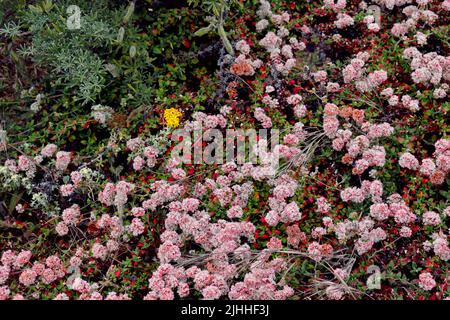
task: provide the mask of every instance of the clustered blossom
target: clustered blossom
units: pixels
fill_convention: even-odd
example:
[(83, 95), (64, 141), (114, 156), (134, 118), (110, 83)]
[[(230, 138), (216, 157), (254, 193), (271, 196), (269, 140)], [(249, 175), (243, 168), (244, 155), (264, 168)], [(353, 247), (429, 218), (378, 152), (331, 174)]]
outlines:
[(98, 243), (95, 243), (92, 247), (92, 253), (93, 257), (99, 259), (104, 260), (106, 257), (108, 253), (108, 249), (103, 245)]
[(56, 225), (55, 229), (59, 236), (64, 236), (68, 234), (69, 233), (69, 229), (66, 223), (62, 222), (60, 222)]
[(256, 27), (257, 31), (260, 32), (264, 30), (269, 26), (271, 21), (275, 25), (277, 29), (276, 33), (272, 31), (268, 31), (266, 35), (259, 41), (259, 45), (266, 49), (266, 50), (270, 55), (272, 68), (283, 75), (288, 75), (295, 66), (297, 62), (294, 56), (294, 51), (305, 49), (305, 43), (298, 41), (294, 36), (288, 39), (289, 31), (285, 25), (290, 22), (290, 17), (288, 13), (276, 14), (272, 13), (270, 3), (265, 0), (260, 0), (261, 5), (258, 14), (261, 20), (257, 22)]
[(274, 300), (283, 300), (293, 295), (294, 293), (293, 289), (288, 286), (279, 284), (276, 283), (275, 278), (276, 272), (282, 271), (286, 266), (282, 260), (273, 260), (269, 262), (266, 261), (267, 257), (263, 257), (252, 265), (251, 272), (247, 273), (243, 281), (235, 284), (231, 287), (228, 295), (230, 299), (237, 300), (261, 299), (265, 300), (269, 299)]
[(62, 218), (64, 223), (67, 225), (75, 225), (80, 217), (80, 207), (76, 204), (75, 204), (70, 207), (64, 210), (62, 214)]
[(428, 211), (423, 214), (423, 221), (424, 225), (430, 225), (435, 226), (440, 224), (441, 222), (441, 220), (439, 214), (433, 211)]
[(358, 90), (359, 91), (364, 93), (373, 90), (377, 88), (387, 80), (387, 72), (383, 70), (378, 70), (371, 72), (366, 75), (367, 72), (365, 66), (369, 58), (368, 52), (359, 52), (350, 62), (342, 71), (345, 83), (349, 83), (355, 80), (355, 85)]
[(417, 170), (423, 175), (429, 178), (432, 183), (436, 185), (440, 185), (444, 183), (445, 179), (450, 171), (450, 144), (449, 140), (443, 139), (439, 139), (435, 144), (435, 151), (432, 158), (425, 158), (419, 164), (419, 160), (410, 153), (403, 153), (399, 159), (399, 164), (401, 167), (416, 171)]
[(60, 192), (63, 197), (67, 197), (71, 195), (74, 191), (74, 186), (71, 184), (66, 184), (61, 186), (60, 187)]
[(417, 170), (419, 167), (419, 162), (416, 158), (415, 156), (408, 152), (407, 152), (403, 154), (402, 154), (399, 159), (399, 165), (403, 168), (409, 169), (412, 170)]
[[(32, 255), (31, 251), (22, 251), (17, 254), (10, 250), (8, 250), (3, 252), (1, 260), (3, 265), (0, 265), (0, 285), (6, 282), (10, 276), (13, 268), (16, 272), (17, 270), (19, 275), (18, 280), (22, 286), (27, 287), (33, 285), (39, 281), (41, 281), (45, 284), (49, 284), (64, 276), (66, 274), (63, 266), (59, 258), (55, 256), (51, 256), (46, 259), (44, 264), (36, 260), (32, 265), (31, 261)], [(16, 299), (23, 299), (23, 296), (17, 295)]]
[(347, 14), (342, 13), (338, 13), (337, 18), (337, 19), (334, 23), (337, 28), (340, 29), (344, 29), (354, 24), (354, 19), (350, 16)]
[(263, 128), (271, 128), (272, 126), (272, 122), (270, 117), (268, 117), (262, 108), (256, 108), (254, 114), (255, 118), (260, 122), (261, 122)]
[(146, 146), (144, 141), (139, 137), (127, 140), (127, 148), (132, 151), (134, 156), (132, 164), (134, 170), (139, 171), (145, 168), (146, 165), (149, 168), (153, 168), (156, 164), (157, 156), (159, 155), (160, 151), (156, 148), (152, 146)]
[(143, 222), (138, 218), (134, 218), (128, 228), (129, 228), (129, 231), (134, 235), (132, 236), (137, 236), (143, 233), (145, 229), (145, 226)]
[(110, 206), (114, 204), (119, 210), (122, 210), (124, 205), (128, 202), (128, 196), (133, 189), (134, 189), (134, 185), (125, 181), (121, 181), (116, 184), (111, 183), (107, 183), (104, 188), (99, 194), (99, 201), (106, 206)]
[(57, 151), (57, 146), (54, 144), (47, 144), (41, 151), (41, 155), (45, 157), (52, 157), (55, 152)]
[(412, 71), (411, 76), (412, 80), (416, 83), (420, 83), (426, 85), (430, 84), (436, 86), (442, 83), (450, 81), (450, 61), (449, 57), (441, 56), (435, 52), (431, 52), (423, 54), (415, 47), (409, 47), (404, 50), (403, 55), (405, 58), (411, 61), (411, 67)]
[(323, 213), (328, 213), (331, 208), (331, 206), (328, 201), (323, 197), (321, 197), (316, 200), (318, 209), (317, 210), (318, 212)]
[(269, 225), (274, 226), (281, 222), (293, 222), (297, 221), (301, 219), (301, 213), (296, 202), (286, 203), (287, 198), (292, 197), (297, 189), (298, 185), (293, 179), (285, 175), (277, 179), (278, 181), (283, 183), (278, 184), (273, 190), (273, 197), (269, 197), (269, 206), (271, 210), (267, 214), (265, 219)]
[(236, 58), (234, 63), (231, 67), (230, 72), (238, 76), (252, 76), (256, 73), (254, 69), (256, 65), (255, 62), (250, 59), (246, 58), (246, 57), (243, 53)]
[(447, 240), (447, 236), (441, 233), (437, 233), (439, 234), (433, 234), (434, 240), (432, 244), (434, 252), (438, 257), (444, 261), (448, 261), (450, 258), (450, 248)]
[(331, 255), (333, 251), (332, 245), (328, 244), (318, 244), (320, 243), (314, 241), (310, 243), (307, 249), (308, 254), (310, 255), (312, 259), (318, 262), (322, 260), (323, 258)]
[(56, 163), (55, 165), (58, 170), (64, 171), (68, 166), (71, 160), (71, 153), (69, 152), (64, 151), (60, 151), (56, 153)]
[(419, 286), (423, 289), (427, 291), (432, 290), (436, 285), (436, 283), (432, 275), (428, 272), (424, 272), (420, 274), (419, 279)]
[(293, 94), (295, 95), (290, 95), (286, 100), (286, 101), (288, 104), (293, 106), (293, 110), (296, 117), (301, 118), (304, 116), (305, 116), (307, 110), (305, 105), (302, 102), (303, 98), (298, 94)]
[(332, 0), (324, 0), (324, 7), (332, 10), (338, 12), (342, 11), (346, 6), (347, 4), (346, 0), (336, 0), (338, 1)]
[(363, 22), (366, 23), (368, 30), (375, 33), (380, 31), (380, 26), (379, 24), (375, 22), (375, 19), (373, 15), (369, 15), (364, 17)]
[[(364, 111), (355, 109), (348, 107), (339, 108), (334, 103), (327, 103), (324, 108), (323, 125), (323, 129), (326, 136), (332, 139), (332, 146), (335, 151), (340, 151), (345, 148), (347, 152), (342, 158), (342, 162), (348, 164), (354, 164), (352, 173), (356, 175), (362, 175), (370, 166), (379, 166), (381, 167), (385, 165), (385, 152), (384, 147), (376, 145), (371, 147), (371, 141), (383, 137), (391, 136), (394, 130), (388, 123), (372, 124), (365, 120)], [(351, 119), (357, 124), (366, 135), (359, 135), (352, 139), (353, 133), (350, 129), (340, 129), (341, 124), (340, 119), (348, 121)], [(357, 159), (358, 155), (362, 158)], [(343, 126), (346, 127), (345, 123)]]
[(412, 235), (412, 231), (409, 227), (403, 226), (402, 226), (399, 232), (400, 236), (406, 238), (410, 238)]

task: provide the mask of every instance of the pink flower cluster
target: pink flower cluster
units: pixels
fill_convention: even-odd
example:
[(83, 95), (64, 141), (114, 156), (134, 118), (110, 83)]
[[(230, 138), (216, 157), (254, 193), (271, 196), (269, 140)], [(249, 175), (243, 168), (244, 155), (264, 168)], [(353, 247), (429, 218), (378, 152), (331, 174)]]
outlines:
[(309, 254), (312, 259), (318, 262), (322, 260), (324, 257), (331, 256), (333, 252), (333, 247), (329, 244), (318, 244), (320, 243), (314, 241), (310, 243), (307, 249), (308, 254)]
[(350, 16), (347, 14), (342, 13), (338, 13), (337, 18), (337, 19), (334, 23), (337, 28), (340, 29), (344, 29), (354, 24), (354, 19)]
[(284, 26), (289, 22), (290, 18), (289, 14), (285, 12), (281, 14), (276, 14), (272, 13), (270, 4), (266, 1), (260, 1), (261, 5), (259, 11), (259, 16), (263, 19), (256, 23), (256, 29), (259, 31), (266, 29), (270, 23), (265, 17), (269, 17), (271, 21), (277, 28), (277, 32), (270, 31), (259, 41), (259, 45), (265, 48), (270, 55), (270, 58), (273, 69), (282, 74), (283, 75), (287, 75), (293, 69), (297, 62), (294, 56), (294, 50), (302, 50), (305, 48), (305, 44), (293, 37), (288, 40), (286, 39), (289, 34), (289, 30)]
[[(154, 167), (156, 163), (156, 161), (159, 151), (155, 148), (151, 146), (148, 146), (143, 149), (142, 153), (137, 153), (140, 154), (136, 156), (133, 160), (133, 169), (137, 171), (140, 171), (146, 165), (150, 168)], [(134, 149), (134, 150), (136, 154), (136, 149)]]
[(70, 152), (60, 151), (56, 153), (56, 161), (55, 166), (57, 170), (64, 171), (68, 166), (71, 160), (71, 154)]
[(423, 289), (427, 291), (428, 291), (432, 290), (436, 285), (436, 282), (433, 277), (429, 272), (422, 272), (419, 276), (419, 286)]
[(415, 156), (408, 152), (401, 155), (399, 159), (399, 164), (401, 167), (416, 171), (417, 169), (423, 175), (429, 178), (432, 183), (436, 185), (443, 184), (446, 178), (450, 171), (450, 141), (445, 139), (439, 139), (435, 144), (435, 151), (432, 158), (424, 158), (419, 166), (419, 162)]
[(111, 183), (107, 183), (104, 188), (99, 194), (99, 201), (106, 206), (110, 206), (114, 204), (116, 207), (121, 208), (127, 203), (129, 197), (127, 197), (134, 188), (134, 185), (125, 181), (121, 181), (116, 184)]
[(417, 83), (437, 85), (446, 81), (450, 81), (450, 57), (445, 57), (440, 55), (435, 52), (430, 52), (423, 55), (416, 47), (410, 47), (404, 50), (403, 56), (407, 59), (411, 59), (411, 68), (413, 71), (411, 75), (412, 80)]
[(416, 158), (415, 156), (408, 152), (407, 152), (403, 154), (402, 154), (399, 159), (399, 165), (403, 168), (409, 169), (412, 170), (417, 170), (419, 167), (419, 162)]
[(318, 209), (316, 210), (320, 213), (321, 213), (325, 214), (328, 213), (331, 208), (331, 206), (327, 200), (327, 199), (323, 197), (318, 197), (316, 201)]
[(435, 237), (435, 238), (432, 244), (434, 252), (439, 258), (445, 261), (446, 261), (450, 260), (450, 248), (447, 240), (447, 236), (441, 233), (432, 235)]
[(2, 265), (0, 265), (0, 285), (5, 283), (13, 275), (12, 271), (14, 270), (14, 274), (19, 273), (18, 281), (23, 286), (28, 287), (36, 283), (38, 278), (45, 284), (50, 284), (60, 278), (64, 277), (66, 273), (65, 269), (60, 260), (57, 256), (51, 256), (46, 259), (44, 264), (36, 260), (32, 265), (31, 260), (33, 254), (29, 251), (22, 251), (16, 255), (12, 250), (3, 251), (1, 258)]
[(75, 225), (77, 224), (80, 217), (80, 207), (76, 204), (75, 204), (70, 207), (64, 210), (62, 214), (62, 218), (64, 223), (67, 225)]
[(279, 284), (275, 280), (276, 272), (280, 272), (286, 268), (285, 262), (281, 259), (276, 259), (269, 261), (267, 255), (263, 254), (251, 267), (250, 272), (245, 275), (244, 280), (231, 286), (228, 297), (233, 300), (248, 300), (252, 299), (263, 300), (285, 300), (294, 294), (293, 289), (288, 286)]
[(57, 150), (57, 146), (54, 144), (47, 144), (41, 151), (41, 156), (49, 158), (53, 156), (53, 155)]
[(286, 199), (293, 196), (296, 190), (298, 185), (296, 181), (287, 175), (282, 175), (284, 176), (279, 177), (275, 182), (276, 187), (272, 191), (273, 196), (269, 197), (269, 204), (270, 210), (265, 217), (266, 222), (270, 225), (273, 226), (277, 225), (280, 222), (286, 223), (291, 222), (295, 222), (301, 219), (301, 213), (296, 202), (286, 203)]
[(272, 126), (272, 122), (270, 117), (268, 117), (262, 108), (256, 108), (254, 112), (254, 117), (260, 122), (261, 122), (263, 128), (271, 128)]
[(339, 12), (344, 9), (345, 9), (346, 5), (347, 5), (346, 0), (336, 0), (338, 1), (332, 0), (324, 0), (324, 7), (328, 9), (330, 9), (334, 11)]

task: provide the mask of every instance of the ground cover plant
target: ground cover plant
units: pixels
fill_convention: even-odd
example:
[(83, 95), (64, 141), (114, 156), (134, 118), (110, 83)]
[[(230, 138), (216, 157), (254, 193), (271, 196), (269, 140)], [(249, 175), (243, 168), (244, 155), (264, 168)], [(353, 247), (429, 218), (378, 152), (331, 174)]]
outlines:
[(327, 0), (323, 1), (239, 0), (172, 1), (0, 0), (0, 300), (43, 299), (66, 300), (281, 299), (393, 299), (449, 300), (450, 142), (448, 125), (450, 69), (450, 0)]

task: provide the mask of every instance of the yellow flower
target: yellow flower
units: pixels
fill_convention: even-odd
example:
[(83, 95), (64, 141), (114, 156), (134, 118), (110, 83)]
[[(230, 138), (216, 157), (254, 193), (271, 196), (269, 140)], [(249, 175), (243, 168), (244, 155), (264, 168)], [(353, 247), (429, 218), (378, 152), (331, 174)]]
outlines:
[(182, 114), (178, 109), (174, 108), (164, 109), (164, 116), (166, 123), (168, 127), (177, 127), (179, 126), (180, 118), (182, 115)]

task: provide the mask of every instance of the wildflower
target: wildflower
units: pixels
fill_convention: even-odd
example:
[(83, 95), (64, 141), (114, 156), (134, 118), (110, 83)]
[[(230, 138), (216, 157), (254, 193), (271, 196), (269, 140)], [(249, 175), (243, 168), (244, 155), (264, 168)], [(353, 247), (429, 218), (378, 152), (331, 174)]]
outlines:
[(354, 19), (350, 16), (346, 14), (339, 13), (337, 16), (338, 21), (337, 19), (334, 23), (335, 25), (338, 29), (343, 29), (354, 24)]
[(81, 183), (82, 179), (82, 174), (78, 171), (72, 171), (70, 175), (72, 181), (75, 188), (77, 188), (80, 183)]
[(259, 32), (263, 31), (269, 24), (269, 21), (265, 19), (263, 19), (259, 21), (256, 24), (256, 30)]
[(136, 138), (131, 139), (127, 141), (126, 145), (129, 150), (133, 152), (138, 150), (144, 143), (140, 137), (136, 137)]
[(169, 262), (173, 260), (177, 260), (181, 255), (179, 247), (170, 242), (164, 242), (159, 248), (158, 253), (158, 257), (161, 261), (163, 263)]
[(423, 221), (425, 225), (430, 225), (435, 226), (440, 224), (441, 222), (441, 220), (439, 214), (433, 211), (428, 211), (423, 214)]
[(327, 198), (322, 197), (318, 197), (316, 201), (318, 207), (317, 211), (321, 213), (328, 213), (331, 208), (331, 206), (326, 199)]
[(241, 54), (236, 58), (235, 62), (231, 67), (231, 73), (232, 73), (239, 76), (250, 76), (254, 75), (255, 72), (251, 60), (246, 58), (245, 56)]
[(267, 248), (270, 249), (276, 250), (278, 249), (282, 249), (283, 246), (281, 240), (273, 236), (267, 244)]
[(428, 159), (423, 159), (420, 168), (420, 173), (426, 176), (431, 176), (434, 172), (436, 170), (436, 166), (433, 160), (434, 159), (426, 158)]
[(436, 282), (433, 277), (429, 272), (422, 272), (419, 276), (419, 286), (423, 289), (427, 291), (428, 291), (432, 290), (436, 285)]
[(19, 282), (25, 286), (28, 287), (34, 283), (36, 279), (37, 275), (36, 272), (31, 269), (26, 269), (20, 274), (19, 278)]
[(438, 235), (436, 235), (436, 238), (433, 242), (433, 247), (435, 254), (441, 258), (442, 260), (447, 261), (450, 259), (450, 248), (447, 241), (447, 237), (440, 234)]
[(440, 170), (435, 170), (432, 174), (430, 178), (431, 183), (435, 185), (440, 185), (444, 183), (445, 179), (446, 176), (444, 172)]
[(409, 227), (403, 226), (402, 226), (399, 233), (401, 237), (408, 238), (412, 236), (412, 231)]
[(56, 152), (57, 148), (58, 147), (54, 144), (47, 144), (41, 151), (41, 155), (45, 157), (50, 157)]
[(67, 294), (63, 293), (58, 293), (60, 294), (57, 294), (53, 300), (69, 300), (69, 296), (68, 298)]
[(19, 267), (21, 267), (28, 263), (32, 255), (31, 251), (27, 250), (28, 251), (21, 251), (16, 257), (14, 264), (14, 266)]
[(68, 234), (69, 230), (67, 226), (64, 222), (59, 222), (56, 227), (55, 229), (58, 234), (58, 235), (63, 236)]
[(10, 266), (15, 262), (16, 258), (16, 254), (11, 250), (7, 250), (3, 252), (1, 259), (2, 264), (5, 266)]
[(99, 259), (104, 260), (106, 257), (108, 253), (108, 252), (107, 248), (103, 245), (98, 243), (95, 243), (92, 247), (92, 253), (93, 257)]
[(132, 236), (137, 236), (141, 234), (145, 231), (145, 226), (142, 221), (138, 218), (134, 218), (129, 226), (129, 231), (134, 235)]
[(133, 169), (137, 171), (141, 170), (145, 164), (146, 163), (145, 161), (142, 157), (138, 156), (133, 160)]
[(260, 40), (259, 44), (264, 47), (265, 47), (267, 51), (271, 52), (280, 46), (282, 41), (276, 34), (272, 32), (268, 32), (265, 37), (261, 40)]
[(67, 197), (71, 195), (74, 191), (74, 186), (71, 184), (66, 184), (61, 186), (60, 187), (60, 192), (63, 197)]
[(69, 208), (65, 209), (62, 214), (62, 217), (65, 224), (70, 225), (75, 225), (77, 222), (80, 216), (80, 209), (78, 205), (74, 204)]
[(400, 158), (399, 159), (399, 164), (402, 168), (406, 168), (412, 170), (417, 170), (419, 167), (419, 163), (415, 156), (408, 152), (403, 154), (402, 154)]
[(56, 162), (55, 167), (56, 165), (57, 170), (64, 171), (68, 166), (71, 160), (71, 156), (70, 152), (60, 151), (56, 153)]
[(174, 108), (164, 109), (164, 116), (166, 123), (168, 127), (178, 127), (180, 122), (180, 118), (182, 115), (182, 114), (178, 109)]
[(239, 206), (233, 206), (227, 211), (227, 215), (230, 219), (237, 218), (241, 218), (243, 214), (242, 208)]
[(10, 294), (10, 290), (9, 290), (8, 286), (0, 286), (0, 301), (2, 300), (6, 300), (8, 299)]
[(71, 286), (71, 290), (72, 289), (79, 292), (80, 293), (88, 293), (91, 289), (91, 287), (88, 282), (78, 277), (73, 282)]
[(10, 274), (10, 268), (6, 266), (0, 266), (0, 285), (4, 284), (8, 279)]

